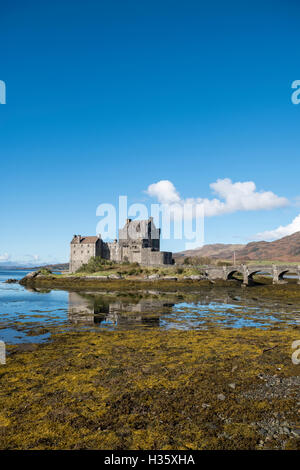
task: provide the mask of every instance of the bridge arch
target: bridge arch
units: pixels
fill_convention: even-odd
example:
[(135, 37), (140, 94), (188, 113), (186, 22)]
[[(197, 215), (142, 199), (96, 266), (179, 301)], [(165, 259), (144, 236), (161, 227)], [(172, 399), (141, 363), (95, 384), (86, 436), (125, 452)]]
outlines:
[(290, 273), (290, 270), (286, 269), (287, 270), (281, 271), (278, 275), (278, 279), (279, 281), (283, 281), (284, 279), (285, 274)]
[(294, 275), (298, 282), (300, 281), (300, 272), (298, 268), (296, 267), (289, 267), (291, 268), (286, 268), (282, 270), (278, 270), (278, 281), (284, 282), (288, 280), (284, 277), (288, 274), (291, 275)]
[(273, 278), (273, 272), (272, 268), (269, 269), (257, 267), (258, 268), (252, 269), (253, 270), (248, 269), (248, 280), (252, 282), (254, 282), (254, 276), (256, 275), (260, 275)]
[(243, 278), (242, 279), (244, 278), (244, 274), (241, 269), (237, 268), (235, 269), (228, 270), (226, 277), (226, 280), (236, 280), (240, 281), (242, 280), (237, 277), (234, 277), (239, 275)]

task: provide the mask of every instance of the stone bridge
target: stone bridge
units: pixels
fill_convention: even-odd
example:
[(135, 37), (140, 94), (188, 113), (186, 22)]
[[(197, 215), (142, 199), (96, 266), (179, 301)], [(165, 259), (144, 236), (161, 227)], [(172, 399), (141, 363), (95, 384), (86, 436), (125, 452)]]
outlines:
[(286, 274), (292, 274), (296, 276), (298, 280), (298, 284), (300, 284), (300, 266), (268, 265), (269, 266), (256, 265), (247, 265), (243, 264), (241, 265), (216, 267), (218, 266), (208, 266), (202, 269), (206, 274), (208, 278), (212, 280), (216, 279), (220, 279), (227, 280), (232, 279), (237, 274), (241, 274), (243, 278), (243, 283), (247, 285), (253, 281), (253, 276), (257, 274), (264, 275), (262, 274), (267, 274), (271, 275), (273, 280), (273, 284), (285, 283), (284, 276)]

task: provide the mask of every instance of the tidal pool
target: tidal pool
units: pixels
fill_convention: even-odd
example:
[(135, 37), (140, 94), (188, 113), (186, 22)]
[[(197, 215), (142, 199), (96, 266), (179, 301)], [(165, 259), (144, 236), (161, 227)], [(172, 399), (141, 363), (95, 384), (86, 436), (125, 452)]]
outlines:
[(191, 288), (191, 292), (183, 294), (174, 287), (174, 292), (165, 292), (146, 290), (131, 291), (127, 293), (100, 291), (71, 292), (60, 290), (27, 289), (17, 283), (13, 284), (4, 283), (8, 279), (20, 279), (29, 271), (6, 271), (0, 271), (0, 339), (8, 344), (42, 342), (49, 340), (53, 328), (58, 327), (61, 332), (69, 330), (87, 330), (116, 329), (121, 330), (141, 328), (180, 329), (207, 329), (211, 327), (230, 328), (252, 327), (263, 328), (285, 328), (292, 325), (300, 324), (300, 309), (293, 305), (243, 297), (240, 287), (228, 289), (224, 288), (199, 289)]

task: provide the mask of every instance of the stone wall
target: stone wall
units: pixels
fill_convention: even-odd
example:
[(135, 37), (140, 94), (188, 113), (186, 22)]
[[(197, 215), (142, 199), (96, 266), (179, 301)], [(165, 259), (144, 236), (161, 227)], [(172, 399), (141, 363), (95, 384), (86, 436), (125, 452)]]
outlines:
[(149, 266), (154, 265), (158, 266), (163, 265), (168, 265), (172, 264), (172, 253), (170, 252), (152, 251), (151, 248), (143, 248), (141, 254), (141, 264), (144, 265)]
[(98, 256), (102, 256), (102, 247), (104, 243), (100, 237), (96, 242), (86, 243), (80, 243), (80, 236), (76, 236), (78, 237), (74, 237), (70, 245), (70, 263), (69, 272), (76, 272), (82, 265), (87, 263), (90, 259), (92, 257)]
[(81, 265), (88, 262), (91, 257), (96, 256), (97, 256), (96, 251), (96, 244), (82, 244), (78, 243), (80, 244), (71, 244), (70, 265), (70, 270), (71, 272), (75, 272)]
[(71, 243), (70, 267), (70, 271), (74, 272), (84, 264), (88, 262), (91, 257), (95, 256), (99, 256), (105, 259), (117, 262), (125, 262), (136, 263), (148, 266), (154, 265), (158, 266), (172, 264), (172, 252), (160, 252), (160, 229), (156, 229), (152, 217), (147, 220), (133, 220), (128, 219), (124, 227), (119, 230), (119, 241), (109, 242), (103, 242), (100, 235), (98, 237), (82, 237), (79, 235), (75, 235)]
[(125, 226), (119, 230), (119, 244), (126, 244), (131, 243), (132, 247), (136, 243), (142, 247), (149, 248), (159, 251), (160, 247), (160, 230), (155, 227), (152, 216), (147, 220), (135, 220), (127, 219)]
[(122, 258), (122, 250), (118, 242), (113, 242), (111, 243), (103, 243), (104, 247), (103, 248), (103, 257), (106, 259), (113, 260), (111, 261), (121, 262)]

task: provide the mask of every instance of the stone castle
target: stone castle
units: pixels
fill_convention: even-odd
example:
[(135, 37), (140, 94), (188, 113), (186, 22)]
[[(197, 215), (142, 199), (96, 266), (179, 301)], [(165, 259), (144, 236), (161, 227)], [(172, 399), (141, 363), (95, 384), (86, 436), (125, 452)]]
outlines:
[(98, 256), (105, 259), (120, 262), (128, 262), (132, 263), (136, 262), (141, 265), (152, 266), (172, 265), (172, 252), (160, 252), (160, 229), (156, 229), (152, 216), (147, 220), (135, 220), (127, 219), (125, 226), (119, 230), (119, 241), (109, 242), (105, 242), (101, 239), (101, 235), (95, 236), (87, 236), (75, 235), (71, 241), (70, 262), (70, 272), (74, 272), (84, 264), (88, 262), (91, 257)]

